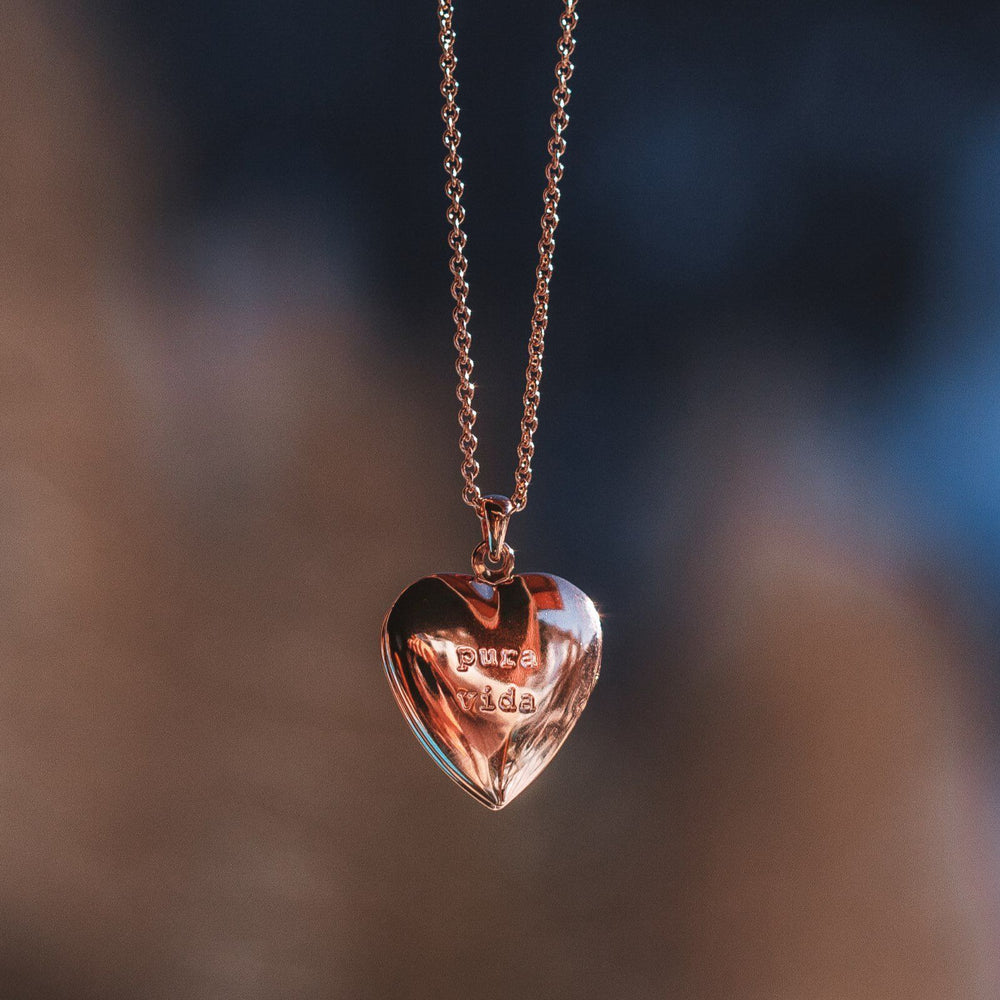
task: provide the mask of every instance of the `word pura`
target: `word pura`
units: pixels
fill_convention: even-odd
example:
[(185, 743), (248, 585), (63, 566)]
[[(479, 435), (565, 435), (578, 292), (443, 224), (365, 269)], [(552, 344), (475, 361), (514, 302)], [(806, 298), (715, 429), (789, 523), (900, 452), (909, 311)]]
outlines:
[(504, 648), (500, 649), (487, 647), (477, 649), (472, 646), (456, 646), (457, 663), (456, 670), (465, 673), (469, 668), (478, 664), (484, 667), (498, 667), (502, 669), (513, 669), (518, 667), (526, 671), (534, 671), (538, 669), (538, 658), (534, 649), (521, 650)]

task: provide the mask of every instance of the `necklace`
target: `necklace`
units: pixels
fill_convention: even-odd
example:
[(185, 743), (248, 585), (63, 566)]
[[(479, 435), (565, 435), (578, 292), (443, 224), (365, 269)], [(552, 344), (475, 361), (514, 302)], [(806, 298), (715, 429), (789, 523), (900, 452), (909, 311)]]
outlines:
[(382, 631), (382, 658), (393, 693), (411, 729), (437, 764), (468, 793), (491, 809), (501, 809), (538, 776), (565, 740), (583, 710), (599, 674), (602, 641), (600, 619), (592, 600), (566, 580), (546, 574), (514, 575), (514, 551), (506, 541), (509, 519), (526, 506), (538, 419), (542, 367), (565, 146), (577, 0), (563, 0), (552, 113), (535, 290), (514, 491), (510, 497), (482, 494), (477, 484), (473, 367), (469, 321), (465, 220), (459, 144), (455, 42), (452, 2), (437, 0), (441, 57), (447, 208), (457, 371), (463, 499), (481, 518), (482, 539), (472, 554), (472, 575), (440, 574), (420, 579), (401, 594), (387, 614)]

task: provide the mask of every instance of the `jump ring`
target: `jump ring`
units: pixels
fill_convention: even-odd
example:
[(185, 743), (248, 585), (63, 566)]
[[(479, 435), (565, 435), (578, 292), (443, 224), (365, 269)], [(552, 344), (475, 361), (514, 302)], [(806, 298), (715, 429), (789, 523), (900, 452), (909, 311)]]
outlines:
[(474, 576), (479, 581), (494, 586), (509, 583), (513, 577), (514, 559), (514, 550), (505, 542), (500, 551), (500, 559), (495, 562), (490, 559), (489, 542), (485, 540), (477, 546), (472, 555), (472, 565)]

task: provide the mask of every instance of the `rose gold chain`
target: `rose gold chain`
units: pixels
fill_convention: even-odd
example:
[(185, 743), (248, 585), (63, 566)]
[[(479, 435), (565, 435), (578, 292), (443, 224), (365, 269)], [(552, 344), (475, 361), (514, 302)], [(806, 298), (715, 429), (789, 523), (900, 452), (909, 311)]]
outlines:
[[(550, 120), (552, 135), (548, 142), (549, 161), (544, 170), (547, 182), (543, 194), (543, 209), (530, 338), (514, 491), (510, 499), (515, 512), (524, 509), (532, 473), (534, 434), (537, 429), (545, 335), (548, 321), (549, 287), (552, 276), (561, 182), (564, 171), (562, 160), (566, 145), (563, 133), (570, 122), (566, 109), (571, 95), (568, 84), (574, 69), (571, 59), (575, 46), (573, 34), (577, 24), (577, 0), (563, 0), (564, 8), (559, 21), (562, 32), (557, 44), (556, 86), (551, 95), (555, 108)], [(468, 284), (466, 278), (468, 262), (464, 252), (467, 240), (463, 227), (466, 212), (460, 201), (465, 188), (460, 176), (462, 160), (458, 152), (461, 136), (458, 127), (455, 33), (453, 25), (453, 4), (447, 0), (438, 0), (440, 32), (443, 108), (446, 186), (449, 203), (446, 215), (451, 227), (448, 240), (452, 253), (449, 267), (452, 275), (451, 294), (456, 304), (452, 313), (455, 325), (456, 371), (459, 378), (456, 393), (460, 403), (459, 419), (464, 502), (483, 515), (483, 497), (476, 481), (480, 466), (474, 457), (478, 442), (473, 430), (477, 415), (473, 407), (475, 387), (472, 381), (471, 336), (469, 329)]]

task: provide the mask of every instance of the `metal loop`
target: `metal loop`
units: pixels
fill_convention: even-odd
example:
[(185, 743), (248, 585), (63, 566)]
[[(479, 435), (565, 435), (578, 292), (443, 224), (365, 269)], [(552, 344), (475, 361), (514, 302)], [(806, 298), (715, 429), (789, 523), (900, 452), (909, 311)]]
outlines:
[(513, 577), (514, 561), (514, 550), (504, 542), (500, 551), (500, 559), (495, 561), (490, 558), (489, 542), (485, 540), (477, 546), (472, 555), (472, 565), (474, 576), (479, 581), (494, 586), (509, 583)]

